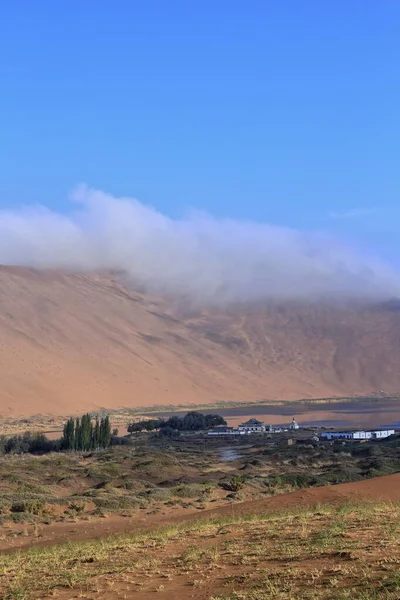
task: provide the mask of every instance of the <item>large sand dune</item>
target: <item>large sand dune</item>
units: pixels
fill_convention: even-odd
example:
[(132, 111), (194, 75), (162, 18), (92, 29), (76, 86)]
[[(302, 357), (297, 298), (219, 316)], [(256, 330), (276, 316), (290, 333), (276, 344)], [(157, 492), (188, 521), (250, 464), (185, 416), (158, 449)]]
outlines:
[(88, 275), (34, 270), (16, 267), (0, 267), (0, 414), (67, 414), (97, 407), (109, 408), (224, 401), (308, 398), (398, 392), (400, 388), (400, 312), (396, 303), (334, 307), (328, 305), (287, 303), (265, 306), (184, 312), (177, 304), (129, 290), (115, 277), (107, 275)]

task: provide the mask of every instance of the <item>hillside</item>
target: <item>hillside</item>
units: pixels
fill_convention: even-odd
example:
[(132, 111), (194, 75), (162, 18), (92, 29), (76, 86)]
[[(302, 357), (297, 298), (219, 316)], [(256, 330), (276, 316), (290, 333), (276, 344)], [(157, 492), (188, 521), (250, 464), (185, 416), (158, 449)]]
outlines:
[(115, 276), (74, 274), (50, 271), (37, 271), (20, 267), (0, 267), (0, 414), (63, 414), (101, 407), (143, 406), (203, 402), (324, 397), (374, 393), (382, 389), (388, 394), (400, 391), (400, 313), (396, 303), (334, 307), (328, 305), (285, 303), (278, 305), (185, 312), (175, 303), (129, 290)]

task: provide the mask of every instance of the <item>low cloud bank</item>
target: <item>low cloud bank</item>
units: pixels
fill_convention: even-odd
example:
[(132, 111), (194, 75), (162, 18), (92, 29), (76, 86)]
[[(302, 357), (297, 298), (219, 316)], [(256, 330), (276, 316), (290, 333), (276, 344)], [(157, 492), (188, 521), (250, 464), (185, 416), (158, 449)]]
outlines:
[(379, 261), (365, 258), (318, 233), (306, 233), (261, 223), (216, 219), (210, 216), (194, 213), (184, 219), (174, 220), (131, 198), (116, 198), (100, 191), (80, 185), (71, 196), (75, 208), (67, 217), (42, 207), (26, 208), (16, 211), (0, 211), (0, 262), (4, 264), (20, 264), (41, 268), (64, 268), (80, 270), (116, 269), (125, 271), (134, 285), (156, 292), (183, 295), (201, 302), (222, 303), (279, 299), (385, 297), (400, 296), (400, 281), (396, 272)]

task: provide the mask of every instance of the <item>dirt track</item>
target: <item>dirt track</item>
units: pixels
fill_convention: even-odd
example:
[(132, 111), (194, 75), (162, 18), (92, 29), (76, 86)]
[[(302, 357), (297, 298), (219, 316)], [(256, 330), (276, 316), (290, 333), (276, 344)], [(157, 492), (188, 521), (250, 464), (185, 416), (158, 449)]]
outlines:
[(178, 515), (173, 513), (138, 516), (134, 518), (113, 517), (73, 523), (57, 523), (43, 527), (40, 538), (27, 536), (10, 539), (4, 539), (0, 541), (0, 551), (8, 551), (14, 549), (25, 549), (31, 547), (52, 545), (69, 541), (76, 541), (89, 540), (121, 534), (161, 527), (170, 524), (177, 524), (199, 519), (209, 519), (226, 516), (238, 516), (271, 512), (296, 506), (314, 506), (320, 504), (344, 503), (361, 500), (400, 502), (400, 473), (354, 483), (300, 490), (290, 493), (253, 501), (231, 504), (211, 510), (185, 512)]

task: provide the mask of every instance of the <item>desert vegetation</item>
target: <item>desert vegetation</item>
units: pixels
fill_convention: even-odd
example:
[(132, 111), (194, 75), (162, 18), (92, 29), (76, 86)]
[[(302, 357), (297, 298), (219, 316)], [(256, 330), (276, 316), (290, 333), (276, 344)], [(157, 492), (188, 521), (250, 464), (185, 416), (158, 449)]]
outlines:
[(27, 431), (23, 434), (5, 435), (0, 435), (0, 454), (9, 454), (14, 455), (27, 453), (36, 454), (63, 451), (82, 451), (97, 450), (106, 448), (112, 443), (112, 434), (110, 420), (109, 416), (92, 418), (91, 414), (86, 414), (79, 418), (70, 418), (64, 423), (62, 438), (50, 440), (43, 432), (37, 432)]
[(101, 448), (107, 448), (111, 442), (111, 428), (110, 419), (108, 415), (100, 419), (97, 416), (93, 423), (92, 415), (87, 413), (80, 418), (75, 419), (71, 417), (64, 425), (63, 434), (60, 445), (61, 449), (68, 450), (80, 450), (82, 451), (97, 450)]
[(161, 598), (194, 596), (206, 600), (283, 600), (301, 598), (312, 600), (398, 600), (400, 593), (400, 547), (398, 541), (400, 522), (400, 506), (392, 503), (345, 503), (338, 506), (292, 507), (286, 510), (256, 515), (228, 516), (168, 526), (163, 528), (109, 539), (76, 543), (0, 556), (1, 590), (4, 599), (72, 598), (107, 599), (135, 597), (141, 600), (155, 593)]
[(222, 416), (215, 414), (203, 414), (197, 411), (189, 411), (184, 417), (172, 416), (167, 419), (152, 419), (140, 420), (129, 423), (127, 428), (128, 432), (133, 433), (144, 431), (150, 432), (156, 430), (160, 430), (163, 435), (171, 436), (171, 432), (196, 431), (208, 430), (214, 427), (227, 424), (225, 420)]
[[(280, 443), (274, 442), (274, 437), (256, 436), (247, 445), (239, 440), (223, 440), (182, 434), (179, 438), (167, 438), (157, 433), (139, 434), (123, 439), (124, 444), (98, 450), (61, 452), (38, 455), (22, 454), (8, 454), (0, 458), (0, 520), (6, 542), (19, 543), (25, 533), (23, 523), (29, 524), (30, 536), (36, 527), (56, 522), (74, 522), (106, 517), (112, 514), (134, 519), (139, 516), (199, 511), (224, 504), (269, 497), (299, 489), (338, 483), (352, 482), (400, 471), (400, 440), (396, 438), (363, 444), (349, 442), (315, 444), (300, 436), (295, 445), (288, 446), (283, 438)], [(235, 453), (235, 460), (225, 461), (223, 457), (227, 449)]]
[[(128, 438), (112, 438), (113, 444), (107, 448), (31, 454), (8, 453), (0, 457), (0, 550), (12, 552), (0, 555), (0, 598), (25, 600), (54, 597), (66, 600), (75, 597), (106, 600), (130, 597), (133, 591), (139, 600), (156, 591), (161, 598), (184, 597), (190, 590), (204, 600), (264, 600), (284, 598), (390, 600), (398, 597), (398, 551), (399, 509), (396, 504), (361, 504), (345, 507), (325, 505), (300, 509), (297, 504), (276, 512), (286, 492), (315, 493), (317, 504), (319, 487), (329, 483), (358, 482), (400, 471), (400, 441), (399, 437), (365, 443), (343, 442), (318, 444), (309, 440), (310, 432), (298, 432), (293, 445), (287, 445), (287, 436), (255, 436), (248, 440), (211, 438), (182, 431), (179, 437), (167, 437), (155, 431), (131, 434)], [(268, 514), (254, 514), (253, 506), (263, 508), (263, 501), (274, 502)], [(122, 532), (132, 532), (124, 537), (106, 538)], [(67, 546), (60, 544), (66, 537), (70, 542)]]

